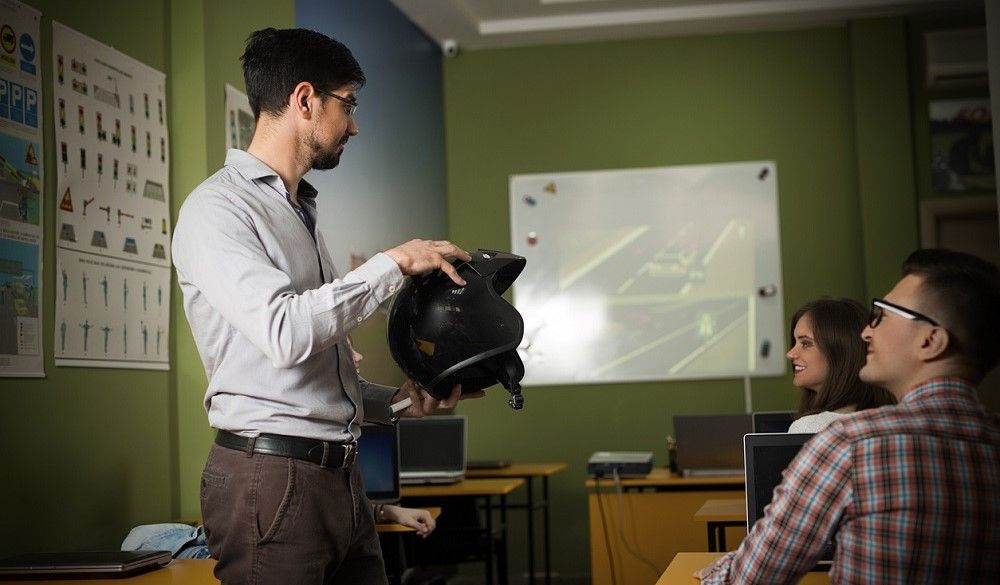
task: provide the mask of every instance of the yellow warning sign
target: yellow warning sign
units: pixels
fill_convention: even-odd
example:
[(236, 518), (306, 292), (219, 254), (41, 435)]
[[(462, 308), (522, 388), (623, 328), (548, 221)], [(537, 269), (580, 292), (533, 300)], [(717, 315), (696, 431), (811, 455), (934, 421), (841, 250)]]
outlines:
[(38, 165), (38, 161), (35, 152), (33, 144), (29, 144), (28, 148), (26, 153), (25, 162), (30, 165)]
[(70, 188), (67, 188), (64, 194), (60, 204), (60, 209), (69, 212), (73, 212), (73, 206), (71, 193)]
[(550, 182), (544, 187), (544, 191), (545, 191), (551, 194), (556, 194), (557, 192), (556, 185), (554, 182)]

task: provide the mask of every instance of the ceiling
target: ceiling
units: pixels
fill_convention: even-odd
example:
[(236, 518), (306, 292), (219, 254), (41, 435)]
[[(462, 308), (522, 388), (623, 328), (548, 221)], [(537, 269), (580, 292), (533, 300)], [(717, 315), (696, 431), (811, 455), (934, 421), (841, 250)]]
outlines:
[(442, 45), (457, 46), (457, 51), (500, 47), (626, 39), (630, 38), (791, 29), (843, 24), (847, 19), (898, 15), (950, 7), (982, 5), (982, 0), (391, 0), (403, 13), (430, 37)]

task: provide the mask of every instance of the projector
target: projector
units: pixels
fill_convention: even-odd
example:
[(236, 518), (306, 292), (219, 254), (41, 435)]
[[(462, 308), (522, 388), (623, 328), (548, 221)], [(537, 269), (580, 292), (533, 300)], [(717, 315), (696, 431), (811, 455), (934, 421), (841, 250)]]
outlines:
[(600, 451), (595, 453), (589, 458), (587, 466), (587, 473), (596, 477), (613, 476), (617, 472), (618, 477), (645, 477), (651, 472), (653, 465), (653, 452), (618, 452)]

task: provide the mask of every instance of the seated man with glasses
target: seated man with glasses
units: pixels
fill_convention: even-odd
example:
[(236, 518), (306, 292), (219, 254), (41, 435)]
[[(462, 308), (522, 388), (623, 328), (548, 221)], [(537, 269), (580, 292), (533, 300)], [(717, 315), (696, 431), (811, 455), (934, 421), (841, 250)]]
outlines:
[(757, 522), (739, 549), (697, 573), (704, 583), (793, 583), (815, 566), (830, 538), (837, 543), (830, 575), (830, 583), (1000, 583), (1000, 418), (986, 412), (976, 396), (975, 386), (1000, 360), (1000, 274), (997, 267), (976, 257), (946, 250), (917, 250), (903, 263), (903, 277), (884, 299), (874, 299), (868, 323), (861, 335), (868, 344), (867, 360), (859, 375), (865, 382), (886, 388), (900, 401), (898, 405), (863, 411), (836, 421), (806, 444), (786, 470), (762, 521)]

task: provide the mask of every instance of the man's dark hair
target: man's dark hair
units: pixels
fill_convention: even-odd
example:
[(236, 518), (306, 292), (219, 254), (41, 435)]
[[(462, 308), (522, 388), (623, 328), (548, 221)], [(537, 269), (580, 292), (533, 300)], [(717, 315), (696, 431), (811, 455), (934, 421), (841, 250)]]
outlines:
[(821, 388), (814, 390), (803, 389), (798, 408), (796, 418), (825, 411), (834, 411), (853, 405), (858, 411), (896, 403), (894, 397), (887, 390), (860, 381), (859, 372), (866, 362), (866, 345), (859, 335), (866, 324), (868, 311), (859, 303), (851, 299), (821, 298), (805, 304), (793, 316), (790, 327), (791, 346), (795, 345), (795, 326), (807, 314), (812, 324), (814, 340), (827, 362), (827, 377)]
[(970, 254), (943, 249), (920, 249), (911, 254), (902, 265), (903, 275), (914, 275), (922, 278), (921, 295), (928, 305), (924, 310), (943, 325), (949, 333), (949, 352), (959, 364), (967, 368), (974, 382), (979, 382), (1000, 360), (1000, 270), (993, 264)]
[(247, 93), (255, 119), (259, 120), (262, 112), (278, 116), (287, 108), (288, 99), (296, 85), (302, 82), (310, 82), (317, 90), (330, 91), (351, 84), (357, 89), (363, 86), (366, 80), (362, 69), (348, 48), (341, 43), (323, 34), (308, 29), (281, 29), (267, 28), (252, 33), (248, 38), (242, 60)]

